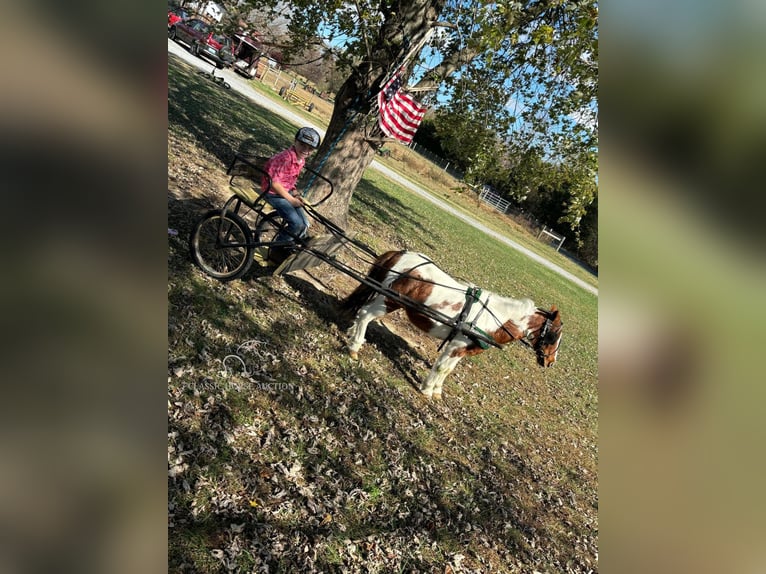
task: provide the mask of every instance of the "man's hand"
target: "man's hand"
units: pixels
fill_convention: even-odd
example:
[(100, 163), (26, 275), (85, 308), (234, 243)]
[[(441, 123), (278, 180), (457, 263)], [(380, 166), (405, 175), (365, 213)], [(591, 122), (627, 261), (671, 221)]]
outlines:
[(302, 197), (298, 196), (290, 196), (289, 200), (288, 200), (290, 204), (294, 207), (302, 207), (304, 203)]

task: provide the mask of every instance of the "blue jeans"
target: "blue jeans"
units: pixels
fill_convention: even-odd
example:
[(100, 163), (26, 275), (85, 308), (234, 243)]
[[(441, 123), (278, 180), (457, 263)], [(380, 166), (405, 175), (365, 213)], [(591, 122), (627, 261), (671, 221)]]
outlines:
[(292, 206), (287, 200), (280, 196), (267, 194), (265, 199), (287, 223), (286, 229), (280, 232), (275, 239), (275, 241), (294, 241), (296, 237), (300, 238), (306, 235), (309, 225), (309, 220), (303, 208), (297, 208)]

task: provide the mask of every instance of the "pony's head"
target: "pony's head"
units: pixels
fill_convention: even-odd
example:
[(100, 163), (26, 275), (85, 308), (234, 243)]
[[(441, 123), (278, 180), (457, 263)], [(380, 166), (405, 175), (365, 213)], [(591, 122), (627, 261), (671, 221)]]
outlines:
[(561, 342), (563, 325), (559, 311), (554, 304), (549, 311), (538, 308), (536, 313), (541, 317), (540, 327), (536, 331), (536, 335), (532, 345), (537, 357), (538, 364), (543, 367), (551, 367), (556, 361)]

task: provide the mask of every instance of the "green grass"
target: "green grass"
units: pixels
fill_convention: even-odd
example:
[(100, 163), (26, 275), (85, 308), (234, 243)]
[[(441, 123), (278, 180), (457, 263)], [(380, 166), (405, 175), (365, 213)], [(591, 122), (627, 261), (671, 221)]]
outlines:
[[(224, 171), (232, 152), (246, 142), (276, 151), (290, 138), (295, 128), (171, 60), (169, 71), (169, 226), (179, 230), (179, 237), (169, 237), (168, 264), (169, 428), (170, 502), (169, 571), (207, 573), (227, 571), (220, 556), (241, 572), (259, 571), (266, 564), (272, 572), (442, 571), (461, 553), (464, 566), (474, 571), (523, 572), (597, 571), (597, 298), (369, 170), (354, 196), (349, 213), (353, 232), (378, 252), (403, 246), (425, 252), (453, 274), (505, 295), (530, 297), (541, 306), (559, 305), (566, 325), (559, 363), (543, 372), (525, 347), (512, 346), (464, 360), (446, 382), (443, 403), (425, 403), (415, 388), (436, 356), (436, 343), (430, 340), (416, 347), (385, 326), (370, 328), (360, 363), (351, 361), (343, 351), (343, 329), (333, 302), (354, 286), (348, 280), (326, 294), (299, 277), (261, 278), (222, 284), (203, 275), (189, 260), (185, 237), (202, 208), (219, 204), (226, 191)], [(248, 366), (249, 378), (238, 368), (226, 370), (223, 359), (237, 353)], [(331, 286), (339, 279), (322, 266), (313, 272)]]

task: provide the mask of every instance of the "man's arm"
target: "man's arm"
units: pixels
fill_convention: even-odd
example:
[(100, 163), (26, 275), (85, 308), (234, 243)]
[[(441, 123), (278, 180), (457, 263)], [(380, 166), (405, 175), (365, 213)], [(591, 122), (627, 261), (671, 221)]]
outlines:
[(280, 182), (272, 180), (271, 188), (274, 192), (288, 201), (292, 206), (296, 207), (300, 207), (303, 205), (303, 201), (301, 197), (295, 197), (291, 195), (289, 191)]

